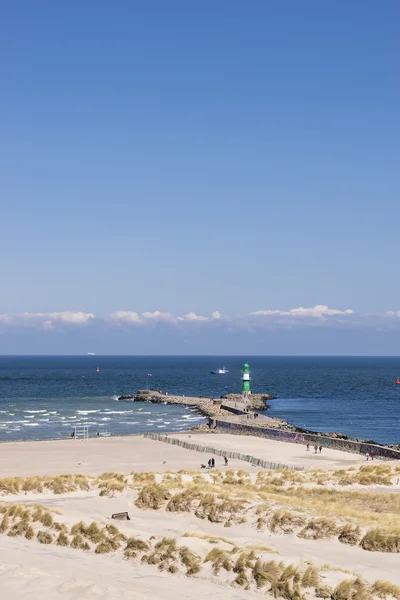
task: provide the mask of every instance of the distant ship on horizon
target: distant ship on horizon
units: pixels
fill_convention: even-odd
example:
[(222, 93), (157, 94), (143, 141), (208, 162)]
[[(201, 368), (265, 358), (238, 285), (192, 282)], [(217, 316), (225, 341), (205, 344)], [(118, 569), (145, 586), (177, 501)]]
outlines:
[(93, 352), (88, 352), (87, 355), (91, 355), (92, 356), (96, 354)]

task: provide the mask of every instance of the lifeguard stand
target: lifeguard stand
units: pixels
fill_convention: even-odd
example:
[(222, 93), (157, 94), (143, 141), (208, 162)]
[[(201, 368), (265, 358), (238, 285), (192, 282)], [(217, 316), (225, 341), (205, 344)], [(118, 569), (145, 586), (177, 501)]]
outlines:
[(89, 435), (88, 431), (89, 427), (88, 425), (78, 425), (74, 426), (74, 438), (75, 440), (79, 438), (80, 439), (88, 440), (89, 436)]

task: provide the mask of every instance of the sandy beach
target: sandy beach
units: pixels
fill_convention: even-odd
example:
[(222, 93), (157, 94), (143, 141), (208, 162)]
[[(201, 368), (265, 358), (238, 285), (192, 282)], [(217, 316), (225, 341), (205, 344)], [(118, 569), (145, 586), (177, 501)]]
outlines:
[[(0, 489), (3, 518), (0, 537), (0, 592), (7, 598), (20, 599), (28, 597), (72, 600), (130, 598), (134, 589), (134, 598), (198, 598), (211, 595), (217, 599), (271, 597), (267, 584), (259, 585), (260, 579), (256, 571), (262, 565), (295, 566), (299, 573), (287, 584), (294, 589), (306, 582), (307, 569), (316, 569), (319, 580), (301, 590), (305, 600), (321, 597), (345, 580), (355, 581), (357, 575), (371, 588), (378, 579), (400, 586), (400, 555), (397, 550), (368, 551), (364, 536), (376, 526), (398, 531), (397, 500), (400, 490), (395, 462), (379, 461), (368, 463), (361, 456), (328, 449), (316, 454), (304, 446), (246, 436), (194, 433), (168, 435), (227, 451), (236, 450), (305, 470), (285, 472), (261, 470), (243, 461), (230, 459), (227, 467), (221, 456), (215, 456), (216, 466), (212, 472), (199, 467), (211, 456), (140, 436), (57, 441), (8, 443), (0, 446), (2, 461)], [(130, 521), (115, 521), (110, 518), (113, 513), (129, 512)], [(141, 542), (145, 550), (131, 552), (128, 547), (131, 539)], [(344, 542), (343, 529), (350, 525), (356, 539)], [(97, 548), (113, 537), (113, 547), (103, 552)], [(76, 543), (77, 536), (88, 541), (84, 550)], [(378, 514), (373, 507), (379, 496), (383, 501)], [(105, 529), (112, 524), (118, 528), (118, 534)], [(93, 536), (88, 527), (91, 522), (97, 533)], [(61, 532), (67, 541), (60, 546)], [(170, 549), (160, 555), (163, 545)], [(52, 516), (47, 524), (46, 511)], [(26, 535), (29, 526), (34, 533)]]

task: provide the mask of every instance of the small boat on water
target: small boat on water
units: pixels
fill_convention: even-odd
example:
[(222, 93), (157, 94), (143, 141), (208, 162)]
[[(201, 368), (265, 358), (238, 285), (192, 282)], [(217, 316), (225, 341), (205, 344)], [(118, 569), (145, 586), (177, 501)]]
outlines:
[(397, 385), (400, 385), (400, 377), (397, 377), (396, 382)]
[(218, 375), (228, 374), (229, 372), (229, 370), (225, 368), (227, 367), (223, 367), (221, 368), (210, 372), (211, 374), (215, 375), (219, 374)]

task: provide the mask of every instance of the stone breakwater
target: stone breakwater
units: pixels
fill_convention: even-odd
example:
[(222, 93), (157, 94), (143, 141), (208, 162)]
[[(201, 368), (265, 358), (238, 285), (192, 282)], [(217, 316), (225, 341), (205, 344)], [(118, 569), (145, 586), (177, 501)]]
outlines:
[(229, 433), (270, 437), (271, 439), (299, 443), (308, 443), (334, 447), (351, 452), (362, 453), (374, 451), (377, 456), (400, 459), (400, 447), (382, 446), (371, 440), (353, 439), (341, 433), (330, 433), (316, 432), (294, 426), (284, 420), (264, 415), (259, 415), (255, 412), (268, 410), (267, 400), (273, 397), (267, 394), (251, 394), (250, 399), (250, 409), (249, 413), (243, 413), (243, 407), (240, 403), (242, 398), (240, 394), (227, 394), (218, 399), (172, 395), (166, 394), (156, 390), (141, 390), (134, 394), (130, 394), (119, 397), (119, 400), (172, 404), (177, 404), (194, 407), (202, 414), (210, 418), (209, 423), (192, 428), (195, 430), (209, 431), (212, 429)]
[[(224, 403), (227, 405), (232, 405), (242, 399), (241, 395), (237, 394), (229, 394), (217, 399), (213, 398), (198, 397), (171, 395), (155, 390), (140, 390), (135, 394), (131, 394), (120, 396), (118, 400), (132, 401), (137, 402), (148, 402), (162, 404), (176, 404), (194, 407), (206, 416), (210, 417), (223, 415), (232, 418), (232, 413), (224, 408)], [(250, 410), (255, 411), (263, 411), (268, 409), (267, 400), (272, 397), (267, 394), (252, 394), (249, 400)], [(275, 420), (281, 424), (282, 420)]]

